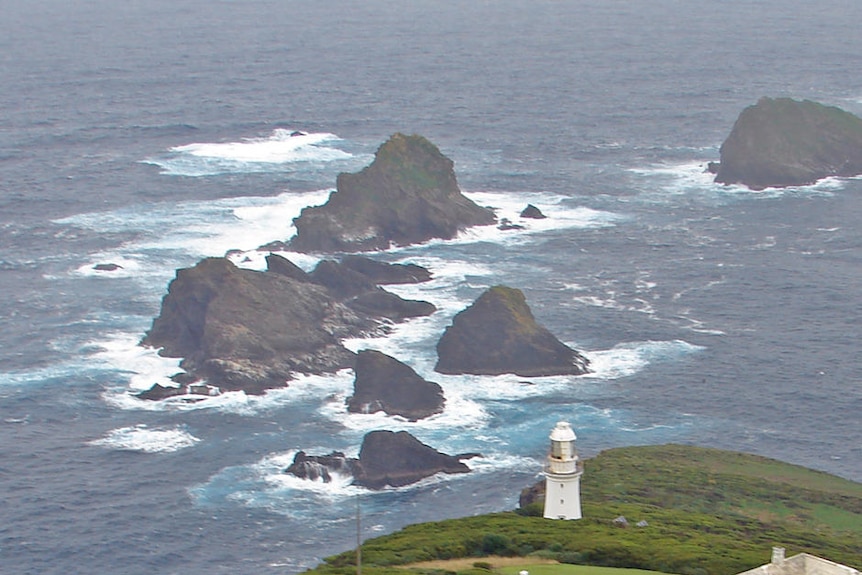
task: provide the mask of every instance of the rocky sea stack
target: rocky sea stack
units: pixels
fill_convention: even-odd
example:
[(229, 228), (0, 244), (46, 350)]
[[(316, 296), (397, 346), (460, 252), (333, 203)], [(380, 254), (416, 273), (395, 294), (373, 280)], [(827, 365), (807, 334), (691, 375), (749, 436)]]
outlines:
[(720, 163), (717, 167), (715, 182), (727, 184), (742, 184), (754, 189), (812, 184), (820, 179), (831, 176), (854, 176), (862, 174), (862, 119), (841, 109), (806, 100), (799, 101), (788, 98), (762, 98), (754, 105), (742, 110), (730, 134), (721, 147)]
[(358, 354), (355, 366), (354, 394), (348, 401), (348, 411), (355, 413), (371, 413), (382, 411), (390, 415), (399, 415), (409, 420), (414, 421), (442, 412), (445, 403), (442, 388), (436, 383), (424, 380), (410, 367), (387, 355), (375, 350), (362, 350)]
[(349, 458), (339, 451), (322, 456), (310, 456), (301, 451), (296, 454), (294, 461), (284, 472), (302, 478), (317, 481), (330, 482), (335, 474), (353, 474), (353, 484), (377, 490), (390, 486), (397, 487), (411, 484), (439, 473), (453, 474), (471, 472), (461, 460), (479, 456), (475, 453), (452, 456), (444, 454), (421, 442), (406, 431), (394, 432), (386, 430), (371, 431), (364, 437), (358, 458)]
[(329, 373), (354, 366), (356, 355), (339, 343), (344, 338), (384, 332), (393, 322), (433, 313), (437, 309), (429, 302), (406, 300), (379, 287), (377, 280), (392, 283), (420, 282), (430, 278), (430, 272), (414, 264), (390, 264), (353, 256), (346, 265), (332, 260), (321, 261), (312, 273), (307, 273), (285, 258), (271, 253), (266, 259), (268, 267), (266, 272), (238, 268), (227, 258), (206, 258), (192, 268), (178, 270), (163, 299), (160, 313), (141, 343), (159, 349), (162, 356), (183, 358), (181, 366), (187, 373), (174, 377), (180, 387), (154, 386), (137, 397), (156, 400), (177, 396), (186, 401), (196, 401), (225, 390), (242, 390), (254, 394), (285, 385), (297, 373)]
[(526, 377), (561, 375), (580, 375), (588, 372), (589, 359), (564, 344), (534, 319), (524, 295), (520, 290), (503, 286), (495, 286), (486, 291), (469, 307), (456, 315), (437, 344), (438, 360), (435, 370), (445, 374), (461, 374), (494, 375), (510, 373)]
[(382, 430), (371, 432), (365, 436), (360, 452), (354, 483), (371, 489), (381, 489), (387, 486), (397, 487), (411, 484), (439, 473), (453, 474), (470, 472), (469, 467), (460, 460), (477, 456), (477, 454), (446, 455), (421, 442), (406, 431), (395, 432)]
[(457, 184), (452, 161), (441, 153), (437, 147), (422, 136), (397, 133), (379, 148), (372, 164), (356, 174), (344, 173), (338, 175), (335, 190), (324, 205), (305, 208), (294, 221), (297, 233), (290, 243), (292, 249), (307, 252), (354, 252), (386, 249), (393, 245), (408, 245), (436, 238), (449, 239), (470, 226), (494, 224), (496, 218), (491, 210), (477, 205), (462, 194)]
[(182, 367), (194, 378), (204, 379), (224, 390), (244, 390), (250, 393), (261, 393), (266, 389), (284, 386), (294, 372), (312, 373), (333, 372), (353, 365), (356, 356), (339, 342), (339, 338), (361, 335), (375, 328), (374, 322), (357, 314), (328, 295), (325, 288), (310, 283), (294, 280), (279, 274), (240, 269), (225, 258), (206, 258), (192, 268), (178, 270), (162, 302), (161, 311), (141, 344), (159, 348), (162, 356), (183, 358)]

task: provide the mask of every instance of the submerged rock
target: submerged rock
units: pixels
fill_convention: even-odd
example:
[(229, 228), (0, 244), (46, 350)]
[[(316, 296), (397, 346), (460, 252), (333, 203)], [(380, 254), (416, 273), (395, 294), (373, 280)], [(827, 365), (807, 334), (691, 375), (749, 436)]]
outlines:
[(390, 415), (399, 415), (409, 420), (414, 421), (442, 412), (445, 402), (442, 389), (437, 383), (426, 381), (411, 368), (392, 357), (375, 350), (363, 350), (358, 353), (355, 368), (354, 394), (348, 401), (348, 411), (355, 413), (372, 413), (380, 410)]
[(761, 98), (756, 104), (743, 110), (736, 121), (730, 134), (720, 148), (720, 162), (716, 167), (715, 182), (727, 184), (742, 184), (754, 189), (812, 184), (818, 180), (830, 176), (854, 176), (862, 174), (862, 119), (838, 108), (824, 105), (808, 100), (798, 101), (787, 98)]
[(202, 383), (183, 384), (176, 386), (166, 386), (156, 383), (150, 388), (135, 395), (140, 399), (152, 401), (158, 401), (170, 398), (176, 398), (182, 401), (191, 403), (200, 401), (208, 397), (212, 397), (220, 395), (220, 388)]
[(409, 245), (435, 238), (450, 239), (462, 230), (472, 226), (493, 224), (496, 220), (492, 211), (477, 205), (462, 194), (457, 184), (452, 161), (446, 157), (430, 142), (422, 136), (395, 134), (379, 148), (371, 165), (356, 174), (342, 173), (337, 177), (336, 188), (324, 205), (305, 208), (294, 221), (298, 234), (291, 240), (291, 248), (299, 251), (350, 252), (386, 249), (393, 245)]
[(483, 293), (471, 306), (457, 314), (437, 344), (438, 360), (435, 370), (445, 374), (461, 374), (494, 375), (510, 373), (526, 377), (561, 375), (579, 375), (588, 372), (589, 361), (586, 357), (562, 343), (545, 328), (535, 321), (522, 291), (504, 286), (495, 286)]

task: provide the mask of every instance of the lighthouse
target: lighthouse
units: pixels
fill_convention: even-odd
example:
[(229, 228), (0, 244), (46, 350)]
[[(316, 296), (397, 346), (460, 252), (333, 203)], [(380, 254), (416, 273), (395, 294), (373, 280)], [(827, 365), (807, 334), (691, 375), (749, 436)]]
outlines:
[(550, 441), (550, 450), (545, 467), (546, 486), (545, 495), (544, 518), (575, 520), (581, 518), (580, 487), (580, 478), (583, 472), (575, 446), (576, 435), (568, 422), (558, 422), (549, 437)]

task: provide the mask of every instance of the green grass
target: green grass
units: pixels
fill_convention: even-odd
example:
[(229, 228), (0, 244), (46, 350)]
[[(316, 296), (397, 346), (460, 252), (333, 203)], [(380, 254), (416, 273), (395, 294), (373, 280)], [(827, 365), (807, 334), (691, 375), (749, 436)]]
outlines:
[[(757, 456), (688, 446), (669, 445), (612, 449), (586, 461), (582, 485), (583, 519), (576, 521), (543, 520), (539, 502), (522, 510), (415, 525), (363, 543), (363, 575), (388, 575), (396, 566), (441, 559), (498, 556), (517, 556), (556, 560), (568, 564), (631, 568), (687, 575), (731, 575), (769, 562), (772, 546), (784, 546), (789, 556), (803, 551), (859, 569), (862, 552), (862, 484)], [(330, 557), (313, 572), (322, 575), (347, 575), (355, 572), (354, 551)], [(465, 571), (417, 570), (415, 575), (480, 575), (489, 571), (474, 567)], [(612, 522), (622, 514), (631, 525), (623, 529)], [(643, 519), (649, 524), (643, 528), (634, 525)]]
[(502, 575), (519, 575), (520, 572), (525, 570), (529, 572), (529, 575), (656, 575), (657, 572), (637, 569), (617, 568), (564, 564), (527, 564), (520, 566), (510, 566), (497, 568), (493, 572)]

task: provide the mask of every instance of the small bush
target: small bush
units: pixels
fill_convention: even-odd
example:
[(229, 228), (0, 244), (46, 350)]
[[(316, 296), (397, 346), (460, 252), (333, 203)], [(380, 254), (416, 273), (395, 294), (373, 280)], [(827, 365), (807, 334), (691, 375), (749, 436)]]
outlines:
[(484, 535), (481, 546), (482, 555), (497, 555), (504, 556), (511, 555), (515, 552), (511, 548), (511, 540), (506, 536), (494, 533)]

